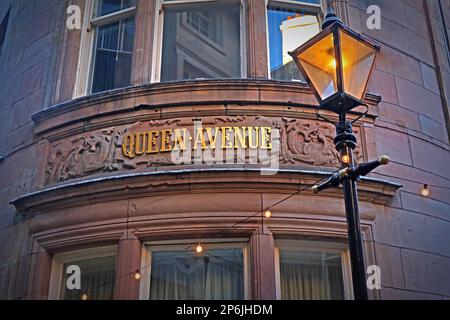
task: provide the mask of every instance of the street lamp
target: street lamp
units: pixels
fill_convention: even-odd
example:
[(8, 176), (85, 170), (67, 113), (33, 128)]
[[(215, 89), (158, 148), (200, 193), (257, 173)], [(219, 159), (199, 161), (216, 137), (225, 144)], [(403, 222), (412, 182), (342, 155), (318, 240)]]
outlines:
[(343, 25), (333, 12), (329, 11), (323, 25), (320, 33), (290, 53), (299, 68), (305, 76), (315, 94), (321, 108), (331, 110), (339, 114), (347, 112), (357, 106), (361, 105), (365, 94), (369, 78), (375, 63), (375, 59), (380, 48), (370, 40), (365, 38)]
[(334, 140), (336, 148), (340, 153), (342, 170), (332, 175), (326, 182), (312, 188), (313, 192), (317, 193), (329, 187), (337, 187), (342, 184), (343, 188), (347, 221), (354, 296), (356, 300), (367, 300), (368, 296), (359, 216), (357, 188), (356, 182), (360, 176), (365, 176), (377, 167), (389, 163), (389, 157), (383, 156), (375, 161), (360, 164), (356, 164), (353, 155), (357, 140), (352, 129), (352, 123), (346, 120), (346, 114), (354, 108), (364, 104), (363, 99), (366, 92), (368, 82), (380, 47), (368, 39), (344, 26), (329, 6), (325, 20), (320, 33), (293, 51), (289, 53), (299, 68), (305, 76), (319, 103), (319, 108), (332, 111), (339, 115), (339, 121), (336, 125), (337, 134)]

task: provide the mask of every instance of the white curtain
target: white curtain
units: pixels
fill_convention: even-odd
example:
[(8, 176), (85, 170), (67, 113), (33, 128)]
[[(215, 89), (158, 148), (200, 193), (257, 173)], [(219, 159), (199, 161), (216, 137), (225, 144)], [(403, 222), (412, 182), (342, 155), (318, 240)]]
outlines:
[(197, 256), (187, 253), (180, 253), (180, 256), (174, 257), (170, 257), (174, 253), (159, 252), (154, 253), (152, 258), (151, 283), (150, 296), (152, 300), (217, 300), (240, 299), (244, 299), (243, 286), (243, 271), (242, 250), (239, 249), (235, 250), (232, 249), (228, 250), (210, 250), (202, 256)]
[(81, 273), (81, 290), (69, 290), (66, 285), (67, 277), (66, 273), (62, 284), (65, 289), (63, 298), (66, 300), (79, 300), (82, 294), (87, 294), (89, 300), (111, 300), (113, 299), (115, 284), (115, 272), (116, 258), (115, 256), (105, 257), (79, 261), (77, 261), (65, 264), (63, 269), (64, 273), (69, 265), (76, 265), (80, 267)]
[(339, 255), (326, 254), (320, 253), (310, 253), (291, 251), (280, 251), (280, 268), (281, 298), (284, 300), (319, 300), (344, 299), (341, 260)]

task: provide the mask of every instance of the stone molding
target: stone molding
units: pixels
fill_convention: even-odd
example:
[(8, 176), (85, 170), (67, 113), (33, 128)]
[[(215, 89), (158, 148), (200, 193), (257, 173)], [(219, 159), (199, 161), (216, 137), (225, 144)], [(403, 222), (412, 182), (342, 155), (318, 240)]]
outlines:
[[(170, 169), (155, 171), (95, 178), (59, 184), (19, 197), (11, 202), (19, 212), (26, 216), (38, 214), (60, 209), (131, 198), (179, 194), (208, 193), (229, 193), (242, 191), (258, 193), (293, 193), (301, 186), (311, 184), (320, 178), (324, 178), (330, 173), (317, 171), (282, 169), (276, 175), (261, 175), (261, 169), (255, 168), (231, 168), (185, 169), (176, 167)], [(376, 204), (387, 204), (395, 194), (400, 185), (373, 178), (363, 178), (359, 184), (359, 191), (360, 200)], [(341, 193), (334, 190), (322, 192), (318, 197), (341, 197)], [(312, 196), (311, 191), (304, 192)]]
[[(131, 122), (137, 118), (150, 120), (171, 118), (178, 116), (195, 116), (203, 112), (218, 115), (267, 114), (283, 116), (309, 113), (311, 118), (315, 118), (313, 108), (317, 108), (317, 103), (308, 85), (301, 83), (297, 83), (260, 79), (227, 79), (225, 80), (202, 80), (161, 83), (117, 89), (72, 100), (58, 104), (32, 115), (32, 119), (35, 124), (35, 133), (39, 136), (57, 140), (57, 135), (88, 131), (99, 126), (95, 125), (100, 122), (105, 126), (105, 122)], [(369, 113), (364, 121), (372, 122), (379, 115), (377, 106), (382, 97), (370, 93), (366, 95), (365, 101), (369, 106)]]

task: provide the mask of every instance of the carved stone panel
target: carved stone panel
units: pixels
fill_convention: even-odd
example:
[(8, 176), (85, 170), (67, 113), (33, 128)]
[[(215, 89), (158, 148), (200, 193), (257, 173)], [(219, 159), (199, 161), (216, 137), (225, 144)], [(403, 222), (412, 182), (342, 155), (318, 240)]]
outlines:
[[(165, 120), (154, 120), (109, 128), (75, 136), (51, 144), (46, 171), (46, 184), (50, 184), (88, 176), (117, 171), (147, 170), (151, 167), (169, 166), (181, 163), (174, 163), (173, 153), (177, 148), (186, 152), (192, 152), (192, 158), (197, 148), (206, 153), (209, 148), (214, 155), (224, 149), (231, 149), (232, 152), (239, 147), (244, 147), (245, 151), (244, 163), (248, 160), (250, 151), (275, 150), (280, 166), (338, 167), (339, 163), (338, 153), (334, 146), (333, 139), (336, 129), (329, 123), (308, 119), (298, 119), (252, 116), (223, 116), (221, 117), (181, 118)], [(357, 162), (363, 158), (362, 148), (358, 147), (355, 151)], [(359, 141), (361, 141), (361, 128), (354, 128)], [(215, 140), (216, 148), (211, 144)], [(279, 141), (278, 148), (273, 147)]]
[[(334, 145), (333, 141), (335, 134), (335, 130), (334, 126), (328, 123), (314, 120), (296, 119), (291, 119), (283, 118), (282, 123), (277, 125), (280, 131), (281, 143), (280, 163), (297, 165), (300, 164), (315, 166), (335, 167), (339, 165), (339, 154)], [(359, 143), (355, 151), (356, 161), (360, 161), (363, 157)], [(355, 133), (358, 137), (360, 128), (355, 128)]]

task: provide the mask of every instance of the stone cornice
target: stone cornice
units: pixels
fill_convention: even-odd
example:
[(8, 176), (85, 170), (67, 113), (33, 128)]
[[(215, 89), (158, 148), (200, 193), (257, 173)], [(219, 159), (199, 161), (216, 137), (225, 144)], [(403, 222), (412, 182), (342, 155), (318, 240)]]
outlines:
[[(243, 191), (249, 192), (282, 193), (294, 193), (299, 187), (299, 181), (302, 186), (310, 185), (321, 178), (325, 178), (330, 172), (306, 170), (286, 169), (279, 169), (278, 173), (270, 175), (271, 171), (263, 168), (266, 174), (262, 175), (259, 168), (229, 168), (187, 169), (172, 169), (94, 178), (55, 185), (20, 197), (10, 202), (21, 214), (28, 216), (47, 212), (59, 209), (128, 198), (146, 197), (185, 193), (214, 193)], [(360, 200), (376, 204), (387, 204), (401, 186), (395, 183), (373, 178), (363, 178), (359, 184), (359, 194)], [(334, 189), (322, 193), (317, 197), (341, 197), (341, 193)], [(313, 196), (309, 190), (304, 193)]]
[[(159, 83), (123, 88), (79, 98), (55, 105), (33, 115), (32, 119), (35, 123), (35, 133), (40, 135), (59, 128), (82, 127), (89, 126), (92, 119), (107, 117), (116, 114), (121, 114), (118, 118), (124, 118), (123, 113), (138, 112), (143, 109), (153, 109), (152, 115), (154, 119), (164, 118), (161, 108), (178, 106), (231, 105), (239, 106), (244, 110), (246, 105), (265, 105), (288, 106), (294, 108), (304, 108), (311, 109), (317, 107), (317, 103), (308, 85), (301, 83), (279, 81), (260, 79), (227, 79), (223, 80), (202, 80)], [(377, 106), (381, 99), (378, 95), (367, 94), (365, 100), (369, 107), (368, 120), (376, 117), (378, 113)], [(239, 113), (238, 108), (227, 110), (230, 114)]]

